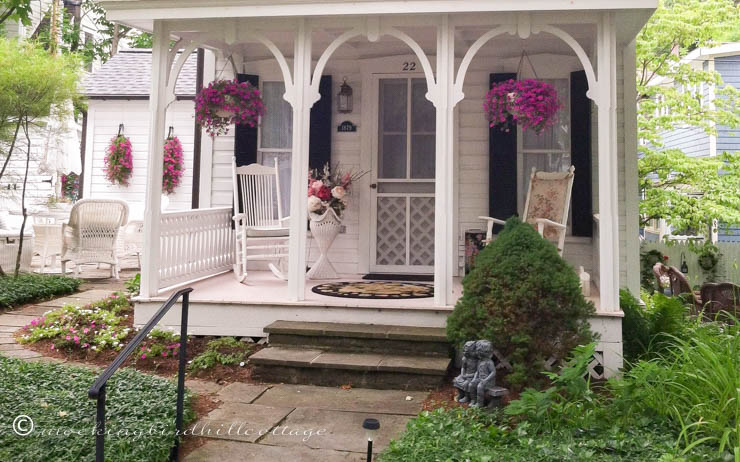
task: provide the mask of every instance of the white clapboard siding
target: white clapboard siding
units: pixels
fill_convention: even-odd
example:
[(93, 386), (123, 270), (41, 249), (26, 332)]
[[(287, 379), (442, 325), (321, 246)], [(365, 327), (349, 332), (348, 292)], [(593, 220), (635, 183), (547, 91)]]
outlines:
[[(149, 100), (90, 100), (89, 106), (88, 130), (92, 132), (87, 146), (86, 161), (87, 172), (83, 195), (87, 198), (116, 198), (126, 200), (132, 207), (132, 219), (142, 219), (147, 180), (149, 133)], [(169, 198), (168, 210), (183, 210), (191, 208), (194, 129), (194, 117), (193, 102), (190, 100), (176, 101), (170, 106), (167, 115), (167, 127), (172, 126), (183, 147), (185, 171), (179, 186)], [(124, 133), (131, 141), (134, 161), (133, 172), (128, 186), (113, 185), (106, 179), (104, 170), (106, 151), (111, 141), (117, 134), (120, 122), (124, 124)]]

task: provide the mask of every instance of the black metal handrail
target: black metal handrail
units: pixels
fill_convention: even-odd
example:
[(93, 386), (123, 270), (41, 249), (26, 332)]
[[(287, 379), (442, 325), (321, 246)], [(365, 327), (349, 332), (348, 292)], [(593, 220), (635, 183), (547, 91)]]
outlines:
[(98, 378), (89, 390), (88, 394), (90, 399), (97, 399), (96, 424), (96, 462), (104, 462), (106, 386), (107, 382), (172, 307), (182, 297), (181, 323), (179, 356), (176, 415), (176, 431), (174, 443), (170, 453), (170, 461), (177, 461), (179, 446), (179, 438), (182, 432), (184, 406), (184, 402), (187, 331), (189, 295), (193, 288), (185, 288), (174, 293), (117, 356), (111, 364)]

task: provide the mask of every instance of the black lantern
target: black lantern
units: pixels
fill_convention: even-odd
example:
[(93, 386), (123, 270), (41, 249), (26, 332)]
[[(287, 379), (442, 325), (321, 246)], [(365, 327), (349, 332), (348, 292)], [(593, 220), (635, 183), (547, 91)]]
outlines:
[(363, 422), (362, 426), (365, 431), (366, 437), (368, 442), (367, 451), (367, 462), (372, 462), (372, 454), (373, 440), (377, 437), (377, 433), (380, 428), (380, 423), (377, 419), (371, 418), (366, 418)]
[(685, 275), (687, 275), (689, 273), (689, 269), (685, 258), (685, 255), (682, 251), (681, 256), (681, 262), (680, 271)]
[(347, 84), (346, 78), (344, 78), (338, 94), (337, 105), (337, 109), (339, 113), (351, 113), (353, 109), (353, 91), (351, 87)]

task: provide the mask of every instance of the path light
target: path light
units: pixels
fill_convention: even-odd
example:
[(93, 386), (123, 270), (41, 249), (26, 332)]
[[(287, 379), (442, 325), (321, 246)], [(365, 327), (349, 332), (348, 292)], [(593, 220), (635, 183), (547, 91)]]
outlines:
[(373, 442), (376, 437), (378, 431), (380, 427), (380, 424), (378, 420), (373, 418), (366, 418), (363, 423), (362, 426), (365, 431), (366, 437), (368, 442), (367, 451), (367, 462), (372, 462), (372, 450)]
[(339, 113), (351, 113), (353, 109), (353, 91), (351, 87), (347, 84), (347, 80), (345, 77), (337, 95), (337, 109)]

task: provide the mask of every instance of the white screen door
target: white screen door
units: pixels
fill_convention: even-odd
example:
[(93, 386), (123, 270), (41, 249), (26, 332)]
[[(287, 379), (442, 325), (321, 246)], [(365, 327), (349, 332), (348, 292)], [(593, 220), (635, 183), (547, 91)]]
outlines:
[(378, 95), (377, 138), (375, 145), (373, 164), (373, 196), (371, 252), (371, 270), (379, 272), (432, 273), (434, 264), (434, 200), (435, 154), (435, 108), (425, 97), (427, 87), (425, 79), (405, 77), (376, 79)]

